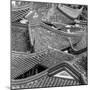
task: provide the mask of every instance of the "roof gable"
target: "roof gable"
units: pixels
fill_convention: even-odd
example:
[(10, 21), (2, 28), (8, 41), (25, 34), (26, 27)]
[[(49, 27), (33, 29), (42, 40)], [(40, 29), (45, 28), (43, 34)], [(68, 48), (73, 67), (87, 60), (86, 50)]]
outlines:
[(64, 70), (54, 75), (54, 77), (57, 77), (70, 79), (74, 79), (75, 78), (66, 71)]

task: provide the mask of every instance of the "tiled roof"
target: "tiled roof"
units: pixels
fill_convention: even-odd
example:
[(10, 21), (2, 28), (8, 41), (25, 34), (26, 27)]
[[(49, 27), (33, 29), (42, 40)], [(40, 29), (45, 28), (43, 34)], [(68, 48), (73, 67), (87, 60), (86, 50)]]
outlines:
[[(52, 49), (48, 48), (46, 49), (42, 51), (30, 54), (31, 53), (19, 52), (15, 51), (11, 53), (11, 87), (12, 89), (27, 88), (32, 88), (49, 87), (54, 87), (71, 86), (84, 84), (84, 85), (88, 82), (85, 80), (87, 77), (84, 78), (83, 74), (85, 74), (81, 66), (80, 68), (78, 64), (74, 64), (74, 62), (73, 62), (76, 58), (75, 59), (73, 55), (58, 50), (62, 50), (60, 49)], [(40, 29), (41, 30), (43, 31), (43, 28), (47, 29), (47, 31), (56, 33), (60, 35), (65, 36), (65, 40), (68, 37), (73, 37), (77, 38), (75, 40), (79, 37), (83, 36), (83, 34), (84, 32), (69, 33), (58, 30), (54, 29), (56, 28), (49, 27), (49, 25), (44, 24), (46, 23), (41, 22), (40, 25), (41, 26)], [(27, 15), (30, 10), (30, 7), (28, 5), (25, 7), (17, 8), (12, 10), (11, 13), (12, 13), (11, 18), (11, 22), (15, 22), (16, 21), (21, 19)], [(46, 67), (45, 70), (44, 70), (39, 73), (32, 74), (31, 77), (29, 74), (27, 77), (16, 79), (19, 76), (30, 70), (35, 66), (37, 65), (39, 64)], [(66, 15), (63, 15), (63, 13), (58, 11), (59, 10), (55, 10), (56, 12), (54, 13), (58, 15), (53, 15), (50, 20), (51, 22), (54, 21), (60, 22), (58, 21), (60, 17), (60, 20), (64, 23), (69, 23), (74, 21), (70, 20), (69, 19)], [(54, 75), (58, 73), (62, 70), (63, 72), (63, 69), (67, 71), (73, 77), (75, 77), (72, 79), (68, 78), (54, 77)], [(40, 10), (38, 8), (43, 7), (44, 6), (40, 4), (42, 3), (38, 3), (42, 6), (37, 5), (35, 6), (40, 6), (37, 8), (34, 9), (38, 11)], [(29, 28), (26, 26), (28, 25), (23, 25), (19, 23), (18, 25), (21, 27)], [(78, 44), (79, 46), (79, 47), (83, 46), (81, 45), (84, 41), (85, 42), (86, 39), (84, 40)], [(67, 42), (62, 45), (62, 46), (67, 45), (64, 47), (68, 46), (66, 47), (70, 46), (65, 44), (67, 44)], [(64, 41), (62, 38), (62, 42), (60, 39), (59, 37), (59, 39), (61, 42), (60, 46)], [(39, 31), (39, 30), (36, 25), (36, 30)], [(34, 35), (38, 34), (37, 36), (39, 36), (39, 34), (35, 31), (37, 33)], [(12, 25), (16, 25), (17, 24), (13, 23)], [(37, 47), (38, 49), (40, 45), (38, 45)], [(52, 18), (54, 19), (55, 17), (55, 20), (52, 20)], [(36, 44), (40, 43), (38, 42), (38, 40)], [(85, 44), (83, 47), (84, 47), (87, 45)], [(55, 43), (56, 42), (52, 41), (53, 42)], [(42, 46), (44, 46), (43, 43)], [(76, 47), (77, 49), (78, 47), (78, 46)], [(78, 40), (79, 41), (81, 38)], [(74, 43), (73, 39), (72, 40)], [(43, 11), (45, 11), (44, 9)], [(57, 20), (56, 19), (57, 16)], [(38, 21), (37, 23), (39, 23)], [(24, 39), (23, 37), (22, 39)], [(48, 47), (48, 45), (46, 46)], [(41, 20), (41, 17), (40, 18)], [(37, 37), (36, 38), (37, 40)], [(57, 41), (58, 43), (58, 40)]]
[(28, 27), (29, 26), (18, 23), (12, 23), (11, 30), (11, 50), (21, 52), (25, 52), (30, 51), (30, 42), (28, 32)]
[(55, 77), (50, 77), (46, 75), (45, 75), (40, 78), (30, 82), (22, 84), (12, 85), (13, 90), (14, 89), (23, 88), (39, 88), (44, 87), (42, 88), (46, 87), (44, 88), (49, 87), (57, 87), (70, 86), (80, 85), (80, 83), (78, 81), (74, 80), (61, 78)]
[(38, 53), (29, 54), (27, 53), (28, 54), (24, 53), (14, 53), (16, 52), (12, 53), (12, 60), (11, 61), (12, 69), (11, 74), (12, 72), (12, 78), (13, 78), (25, 72), (26, 71), (27, 71), (31, 68), (35, 66), (36, 64), (40, 64), (46, 66), (47, 67), (51, 67), (53, 65), (62, 61), (72, 61), (74, 58), (74, 56), (67, 54), (61, 51), (57, 51), (49, 49), (48, 50), (42, 51)]
[(83, 35), (85, 33), (83, 31), (76, 33), (69, 33), (58, 30), (54, 29), (48, 25), (45, 24), (41, 22), (40, 25), (45, 28), (46, 28), (46, 30), (54, 32), (64, 36), (71, 37), (79, 37)]
[(63, 13), (74, 19), (80, 17), (78, 16), (82, 13), (83, 7), (80, 9), (75, 9), (68, 7), (69, 6), (59, 4), (58, 7)]
[[(66, 79), (68, 78), (64, 79), (66, 78), (54, 77), (53, 75), (49, 75), (49, 73), (52, 71), (48, 69), (49, 70), (46, 70), (42, 72), (41, 73), (34, 76), (29, 77), (25, 79), (17, 80), (15, 82), (15, 79), (12, 83), (12, 88), (36, 88), (40, 87), (38, 88), (43, 87), (52, 87), (67, 86), (78, 85), (82, 84), (80, 80), (82, 80), (80, 78), (82, 77), (78, 77), (78, 79), (73, 78), (75, 79)], [(69, 63), (68, 65), (67, 69), (69, 67)], [(60, 65), (62, 65), (61, 63), (59, 66), (62, 67)], [(57, 64), (56, 67), (58, 67), (58, 66)], [(57, 70), (57, 68), (54, 68), (55, 69)], [(53, 73), (55, 71), (54, 69)], [(79, 74), (78, 71), (77, 74)], [(53, 71), (53, 67), (52, 69)], [(74, 72), (76, 72), (75, 70)]]
[[(48, 87), (55, 87), (70, 86), (79, 85), (86, 84), (83, 79), (82, 75), (80, 74), (78, 70), (74, 69), (76, 68), (74, 67), (69, 63), (65, 62), (64, 63), (58, 64), (51, 68), (52, 69), (49, 68), (46, 70), (40, 73), (30, 77), (24, 79), (16, 80), (12, 80), (12, 84), (11, 82), (12, 86), (13, 89), (24, 88), (33, 88)], [(54, 73), (55, 75), (55, 71), (57, 73), (61, 71), (58, 69), (62, 69), (62, 71), (63, 71), (62, 67), (63, 69), (65, 66), (65, 70), (69, 72), (70, 72), (71, 76), (75, 78), (74, 79), (70, 79), (66, 78), (56, 77), (52, 74), (50, 73)]]
[[(70, 58), (69, 55), (66, 54), (60, 51), (60, 52), (52, 50), (51, 50), (45, 53), (45, 51), (41, 53), (37, 53), (39, 57), (37, 58), (35, 60), (37, 59), (38, 63), (40, 62), (41, 65), (44, 65), (48, 67), (47, 69), (35, 75), (22, 79), (18, 79), (16, 80), (12, 79), (12, 88), (33, 88), (48, 87), (53, 87), (66, 86), (79, 85), (86, 84), (86, 83), (83, 78), (81, 73), (77, 70), (77, 68), (73, 66), (73, 60), (71, 60), (75, 58), (71, 56)], [(54, 77), (54, 74), (58, 73), (61, 69), (63, 72), (63, 68), (64, 69), (69, 72), (70, 72), (70, 73), (72, 77), (73, 75), (74, 79), (67, 79), (58, 77)], [(36, 53), (31, 55), (28, 55), (32, 57), (33, 57), (33, 55), (35, 56)], [(69, 61), (68, 59), (64, 59), (68, 56), (69, 57)], [(49, 55), (49, 59), (48, 56), (50, 53), (51, 57)], [(31, 66), (31, 63), (28, 65)], [(40, 60), (39, 62), (38, 59)], [(17, 72), (13, 73), (14, 74)], [(17, 55), (16, 53), (15, 55)], [(65, 54), (65, 58), (64, 57)], [(32, 62), (31, 60), (30, 62)], [(27, 64), (26, 66), (28, 66)], [(53, 59), (55, 60), (52, 60)]]
[(31, 9), (27, 8), (26, 9), (18, 11), (10, 11), (12, 12), (11, 17), (11, 21), (13, 22), (17, 20), (22, 19), (24, 16), (25, 18), (25, 14), (26, 16), (30, 10)]

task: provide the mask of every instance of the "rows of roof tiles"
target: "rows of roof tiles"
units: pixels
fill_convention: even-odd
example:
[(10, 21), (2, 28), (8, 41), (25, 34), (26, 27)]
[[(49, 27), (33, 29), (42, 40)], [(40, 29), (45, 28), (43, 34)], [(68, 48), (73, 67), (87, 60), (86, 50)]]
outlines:
[(43, 76), (37, 79), (30, 82), (29, 82), (22, 84), (12, 85), (13, 90), (14, 89), (23, 88), (39, 88), (44, 87), (42, 88), (51, 87), (57, 87), (70, 86), (80, 85), (80, 83), (78, 81), (70, 79), (67, 79), (55, 77), (50, 77), (46, 75)]
[(11, 14), (11, 21), (13, 22), (19, 19), (23, 19), (21, 18), (25, 17), (25, 15), (27, 15), (29, 13), (30, 9), (28, 7), (27, 9), (18, 11), (13, 11)]
[(23, 53), (19, 54), (12, 53), (11, 60), (12, 58), (11, 62), (12, 68), (12, 73), (11, 71), (12, 75), (12, 79), (13, 78), (27, 71), (33, 67), (37, 64), (41, 64), (45, 66), (50, 67), (53, 65), (62, 61), (72, 61), (73, 58), (74, 60), (74, 56), (66, 54), (66, 53), (56, 51), (52, 50), (45, 50), (47, 51), (43, 51), (35, 54), (21, 54)]

